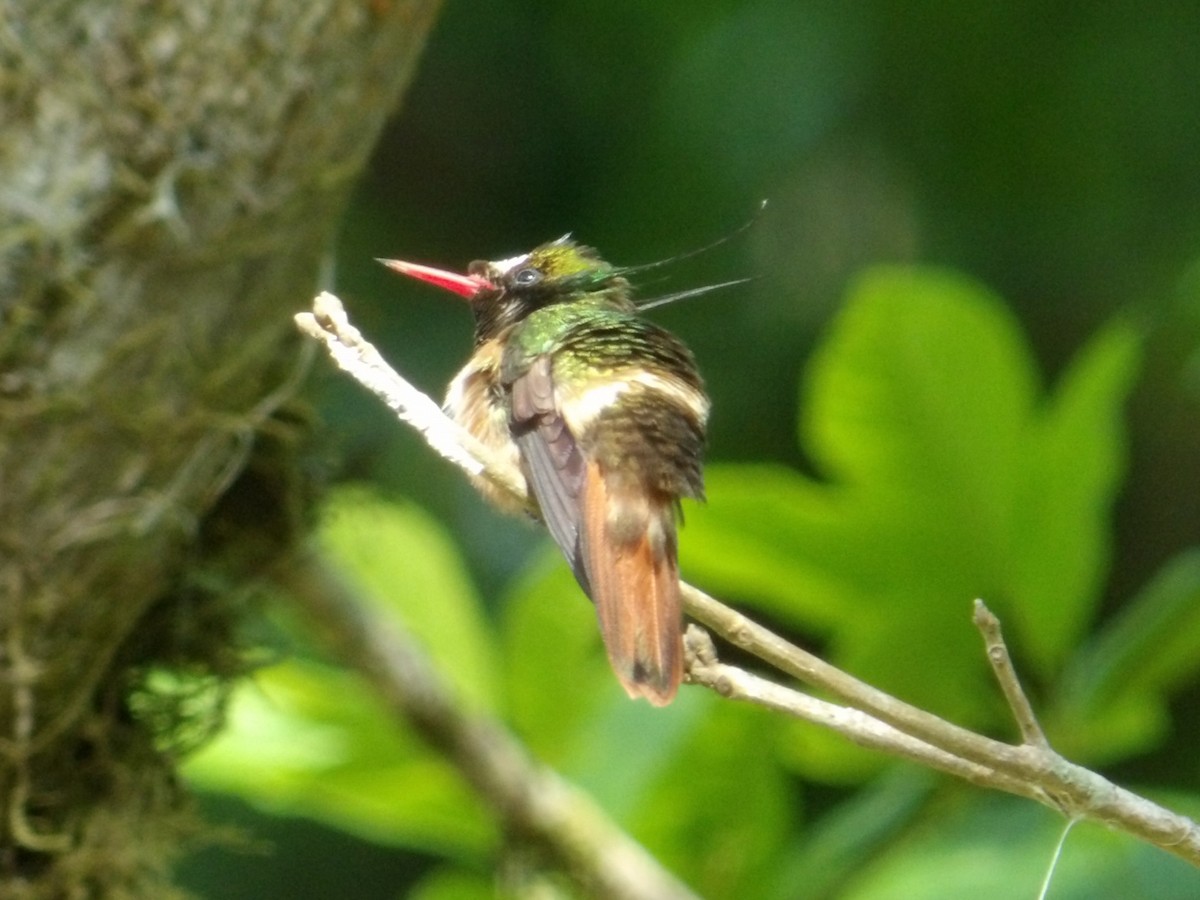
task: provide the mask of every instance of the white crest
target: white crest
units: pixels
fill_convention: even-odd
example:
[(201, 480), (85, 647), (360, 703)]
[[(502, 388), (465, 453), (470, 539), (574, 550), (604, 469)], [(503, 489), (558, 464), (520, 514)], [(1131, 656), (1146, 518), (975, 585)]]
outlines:
[(505, 275), (518, 268), (529, 260), (530, 255), (528, 253), (502, 260), (494, 261), (489, 263), (489, 267), (497, 277)]

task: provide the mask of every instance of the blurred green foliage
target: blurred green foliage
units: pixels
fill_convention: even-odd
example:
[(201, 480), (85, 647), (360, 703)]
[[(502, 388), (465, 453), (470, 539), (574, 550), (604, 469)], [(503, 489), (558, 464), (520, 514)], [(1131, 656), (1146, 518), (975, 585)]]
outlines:
[[(823, 479), (817, 480), (781, 465), (727, 464), (712, 467), (710, 504), (690, 510), (682, 565), (698, 582), (765, 614), (788, 631), (824, 641), (832, 661), (919, 704), (988, 731), (1012, 731), (967, 618), (970, 598), (984, 595), (1003, 616), (1033, 684), (1046, 688), (1045, 719), (1052, 742), (1078, 761), (1112, 763), (1163, 738), (1163, 711), (1171, 692), (1200, 668), (1200, 570), (1194, 552), (1181, 557), (1106, 627), (1096, 622), (1109, 552), (1109, 518), (1124, 455), (1120, 410), (1135, 376), (1140, 338), (1128, 325), (1112, 325), (1092, 339), (1049, 391), (1039, 389), (1036, 368), (1017, 325), (995, 295), (945, 271), (892, 267), (866, 272), (813, 358), (801, 386), (802, 436)], [(369, 599), (407, 623), (466, 705), (504, 716), (535, 753), (580, 786), (704, 896), (904, 898), (961, 895), (1007, 896), (1017, 878), (1033, 893), (1060, 826), (1045, 810), (935, 783), (928, 774), (852, 748), (840, 738), (690, 689), (666, 711), (627, 701), (608, 670), (592, 615), (563, 564), (549, 548), (512, 586), (491, 622), (449, 534), (411, 503), (349, 489), (330, 499), (319, 540)], [(238, 696), (228, 730), (188, 767), (195, 784), (239, 795), (274, 811), (316, 818), (376, 840), (432, 852), (465, 872), (438, 869), (426, 891), (485, 875), (497, 849), (496, 828), (450, 766), (399, 730), (345, 673), (297, 659), (266, 669)], [(1059, 891), (1100, 897), (1116, 883), (1164, 897), (1200, 876), (1164, 856), (1150, 877), (1138, 868), (1151, 849), (1082, 827), (1067, 845), (1087, 862), (1062, 868)], [(820, 815), (806, 815), (804, 784), (840, 785), (846, 798)], [(816, 884), (797, 871), (797, 858), (822, 861)]]
[[(747, 236), (642, 284), (642, 296), (749, 274), (754, 284), (652, 312), (695, 349), (714, 400), (708, 506), (688, 508), (682, 548), (685, 575), (888, 690), (976, 728), (1012, 734), (969, 620), (970, 600), (982, 595), (1000, 615), (1045, 725), (1060, 750), (1194, 814), (1200, 806), (1200, 478), (1200, 94), (1200, 6), (1174, 3), (835, 3), (830, 0), (720, 0), (710, 3), (519, 3), (449, 3), (411, 93), (345, 221), (336, 286), (356, 322), (402, 372), (437, 395), (470, 351), (470, 317), (437, 292), (397, 281), (371, 260), (392, 255), (451, 266), (508, 255), (569, 230), (617, 263), (636, 264), (686, 251), (738, 226), (765, 196), (771, 205)], [(618, 820), (707, 897), (1034, 897), (1062, 823), (1040, 807), (967, 789), (851, 747), (841, 740), (689, 689), (665, 712), (627, 702), (605, 667), (590, 608), (539, 532), (487, 510), (471, 488), (352, 382), (329, 372), (316, 389), (342, 476), (375, 486), (337, 495), (321, 538), (369, 596), (397, 608), (468, 702), (501, 716), (540, 756), (591, 791)], [(309, 817), (393, 847), (417, 848), (434, 867), (411, 895), (426, 898), (487, 896), (495, 828), (454, 774), (381, 715), (354, 680), (301, 657), (260, 673), (233, 707), (233, 728), (192, 765), (195, 783), (246, 798), (272, 814)], [(1200, 876), (1162, 853), (1084, 825), (1070, 834), (1051, 897), (1195, 896)], [(357, 864), (307, 853), (280, 894), (305, 898), (306, 867)], [(358, 897), (394, 897), (400, 888), (361, 873)]]
[[(1033, 677), (1055, 672), (1094, 615), (1108, 563), (1108, 520), (1124, 452), (1119, 413), (1134, 374), (1136, 340), (1129, 328), (1114, 326), (1090, 342), (1047, 399), (1039, 396), (1036, 369), (1016, 325), (998, 300), (963, 279), (940, 272), (873, 270), (862, 278), (807, 372), (802, 400), (802, 436), (823, 479), (817, 481), (781, 467), (727, 466), (710, 470), (710, 504), (693, 514), (682, 565), (723, 595), (755, 590), (771, 599), (766, 610), (793, 629), (824, 637), (835, 662), (911, 700), (965, 722), (985, 722), (993, 701), (975, 676), (984, 664), (968, 620), (966, 598), (983, 597), (1001, 614)], [(835, 748), (830, 763), (845, 766), (851, 757)], [(930, 676), (938, 671), (960, 673), (950, 681)]]

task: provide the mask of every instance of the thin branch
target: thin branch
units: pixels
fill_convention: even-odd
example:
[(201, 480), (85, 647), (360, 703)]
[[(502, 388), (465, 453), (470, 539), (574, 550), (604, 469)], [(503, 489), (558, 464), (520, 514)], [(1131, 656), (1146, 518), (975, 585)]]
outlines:
[(314, 299), (312, 312), (296, 314), (295, 321), (301, 331), (324, 342), (335, 363), (378, 397), (404, 421), (421, 433), (431, 448), (471, 476), (484, 477), (498, 488), (524, 503), (527, 499), (525, 483), (520, 473), (496, 458), (472, 435), (443, 414), (438, 404), (398, 375), (375, 349), (349, 321), (341, 301), (331, 293), (323, 292)]
[[(838, 699), (942, 750), (982, 764), (992, 765), (1007, 752), (1019, 749), (983, 737), (900, 700), (860, 680), (786, 640), (685, 582), (682, 586), (684, 606), (688, 614), (711, 629), (729, 642), (810, 686), (827, 692)], [(1009, 767), (1020, 767), (1019, 755), (1015, 754), (1006, 762)]]
[(1015, 777), (1023, 787), (1012, 792), (1035, 799), (1069, 817), (1102, 822), (1170, 852), (1200, 867), (1200, 824), (1118, 786), (1090, 770), (1066, 760), (1051, 749), (1025, 744), (1014, 746), (969, 731), (901, 701), (861, 681), (792, 644), (693, 587), (683, 583), (684, 606), (688, 613), (726, 640), (813, 687), (824, 690), (850, 705), (924, 742), (1005, 777), (973, 783), (1009, 792), (1008, 780)]
[[(820, 703), (716, 661), (715, 648), (693, 638), (690, 679), (730, 696), (825, 725), (855, 741), (922, 762), (977, 784), (1035, 799), (1071, 818), (1099, 821), (1140, 838), (1200, 866), (1200, 825), (1118, 786), (1095, 773), (1064, 759), (1042, 742), (1029, 741), (1028, 725), (1037, 720), (1018, 711), (1024, 697), (1014, 675), (1000, 679), (1026, 741), (1014, 746), (972, 732), (904, 702), (857, 679), (796, 646), (685, 582), (681, 593), (686, 613), (726, 640), (803, 683), (832, 695), (851, 709)], [(442, 413), (435, 403), (404, 381), (350, 325), (338, 299), (327, 292), (316, 299), (313, 312), (296, 315), (298, 327), (323, 341), (338, 365), (386, 401), (404, 421), (414, 425), (440, 454), (524, 503), (527, 499), (523, 477), (506, 461), (493, 455)], [(997, 627), (993, 642), (1002, 649), (1004, 643)], [(989, 660), (992, 656), (993, 639), (989, 637)], [(1017, 683), (1017, 695), (1008, 694)]]
[(944, 751), (853, 707), (841, 706), (777, 684), (740, 668), (720, 663), (710, 634), (696, 625), (689, 625), (684, 639), (689, 683), (706, 686), (729, 699), (756, 704), (837, 732), (860, 746), (898, 756), (939, 770), (979, 785), (1001, 789), (1037, 800), (1043, 799), (1024, 782)]
[(314, 557), (303, 559), (291, 559), (275, 572), (276, 581), (294, 598), (338, 658), (352, 662), (386, 703), (454, 764), (496, 813), (506, 832), (548, 850), (562, 870), (577, 878), (595, 896), (617, 900), (695, 900), (695, 895), (614, 824), (587, 796), (548, 768), (533, 761), (516, 738), (494, 720), (465, 710), (442, 680), (413, 638), (395, 621), (380, 614)]
[(980, 599), (975, 599), (973, 620), (984, 638), (987, 657), (1020, 731), (1024, 743), (1049, 750), (1050, 745), (1037, 719), (1031, 704), (1021, 685), (1002, 634), (1000, 621)]

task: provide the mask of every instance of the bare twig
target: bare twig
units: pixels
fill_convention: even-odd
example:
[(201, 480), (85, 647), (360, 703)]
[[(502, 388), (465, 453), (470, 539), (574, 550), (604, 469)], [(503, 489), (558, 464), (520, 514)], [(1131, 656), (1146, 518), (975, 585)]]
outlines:
[(336, 364), (377, 396), (403, 420), (419, 431), (434, 450), (472, 476), (487, 478), (503, 491), (524, 502), (527, 496), (523, 476), (492, 454), (469, 433), (443, 414), (438, 404), (398, 375), (374, 348), (349, 321), (340, 300), (331, 293), (323, 292), (314, 299), (312, 312), (296, 314), (295, 321), (303, 332), (324, 342)]
[(730, 699), (756, 704), (835, 731), (860, 746), (893, 754), (951, 774), (973, 783), (1040, 799), (1024, 782), (942, 750), (857, 709), (832, 703), (774, 683), (740, 668), (720, 663), (712, 639), (705, 630), (695, 625), (690, 625), (685, 636), (688, 682), (705, 686)]
[(868, 713), (904, 732), (946, 751), (983, 764), (993, 761), (1009, 746), (992, 740), (990, 746), (981, 748), (979, 742), (989, 740), (911, 705), (865, 683), (786, 640), (689, 584), (683, 584), (683, 600), (687, 613), (733, 644), (810, 686), (823, 690), (853, 707)]
[(1049, 750), (1050, 745), (1038, 721), (1031, 705), (1020, 683), (1003, 637), (999, 620), (980, 599), (975, 599), (973, 620), (984, 638), (987, 657), (1020, 731), (1024, 743)]
[[(828, 727), (859, 743), (922, 762), (977, 784), (1038, 800), (1072, 819), (1090, 819), (1127, 832), (1200, 866), (1200, 825), (1114, 784), (1097, 774), (1062, 758), (1044, 742), (1029, 737), (1042, 734), (1014, 675), (999, 675), (1002, 667), (1012, 668), (998, 628), (987, 633), (988, 652), (1026, 742), (1013, 746), (964, 729), (874, 688), (803, 650), (690, 585), (682, 584), (684, 611), (724, 639), (812, 687), (825, 691), (847, 706), (824, 703), (718, 662), (711, 640), (689, 636), (689, 678), (734, 699), (751, 702)], [(526, 499), (523, 477), (506, 461), (493, 455), (443, 414), (438, 406), (398, 376), (349, 323), (337, 298), (327, 293), (317, 297), (313, 314), (297, 314), (298, 327), (324, 342), (338, 365), (386, 401), (398, 414), (424, 434), (432, 446), (471, 475), (486, 479), (521, 502)]]
[[(1087, 819), (1103, 823), (1143, 839), (1200, 867), (1200, 824), (1116, 785), (1096, 773), (1068, 761), (1050, 749), (1027, 744), (1014, 746), (979, 735), (927, 713), (864, 683), (787, 641), (691, 586), (683, 584), (685, 610), (723, 638), (807, 684), (823, 690), (909, 735), (986, 769), (991, 769), (1005, 778), (971, 780), (977, 784), (1033, 798), (1073, 819)], [(1021, 783), (1019, 789), (1012, 790), (1011, 778)]]

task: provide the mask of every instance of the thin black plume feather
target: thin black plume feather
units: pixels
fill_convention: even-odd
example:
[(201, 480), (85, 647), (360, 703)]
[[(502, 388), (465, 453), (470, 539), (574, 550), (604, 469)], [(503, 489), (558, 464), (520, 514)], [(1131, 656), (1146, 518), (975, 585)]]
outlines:
[[(653, 262), (629, 267), (621, 267), (617, 270), (622, 276), (645, 271), (681, 261), (710, 251), (728, 242), (746, 231), (757, 222), (767, 205), (767, 200), (763, 199), (752, 217), (736, 229), (702, 247)], [(757, 275), (678, 291), (645, 300), (636, 303), (638, 310), (642, 311), (665, 305), (673, 302), (698, 296), (724, 288), (740, 285), (755, 280)]]
[(636, 303), (638, 310), (642, 311), (671, 303), (676, 301), (693, 297), (721, 289), (748, 283), (757, 279), (760, 276), (750, 276), (680, 291)]
[(745, 232), (757, 222), (766, 208), (768, 201), (764, 199), (760, 203), (759, 207), (752, 217), (736, 229), (709, 243), (699, 248), (656, 261), (639, 265), (618, 268), (618, 273), (624, 275), (640, 272), (670, 264), (708, 252), (726, 243)]

